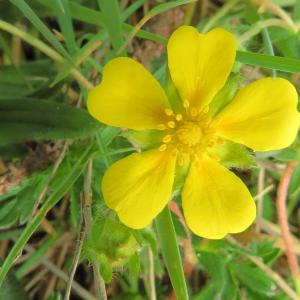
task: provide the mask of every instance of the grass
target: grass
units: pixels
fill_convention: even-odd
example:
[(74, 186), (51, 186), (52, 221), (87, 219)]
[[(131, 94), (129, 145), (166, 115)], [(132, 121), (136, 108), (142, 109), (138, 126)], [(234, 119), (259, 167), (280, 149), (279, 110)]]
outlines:
[(178, 192), (153, 224), (142, 230), (132, 230), (121, 224), (113, 211), (105, 205), (99, 183), (107, 168), (121, 158), (136, 151), (136, 146), (125, 139), (122, 130), (95, 122), (86, 112), (87, 92), (100, 81), (102, 68), (114, 56), (128, 56), (141, 60), (163, 83), (167, 77), (165, 50), (169, 35), (182, 24), (192, 25), (205, 33), (215, 27), (223, 27), (235, 34), (239, 44), (233, 73), (239, 84), (267, 76), (288, 78), (299, 91), (300, 58), (299, 19), (300, 6), (298, 1), (275, 1), (260, 7), (249, 1), (201, 1), (185, 0), (167, 1), (145, 0), (128, 1), (122, 0), (53, 0), (10, 0), (0, 2), (0, 257), (2, 264), (0, 271), (0, 299), (105, 299), (204, 299), (256, 300), (263, 299), (300, 299), (297, 257), (300, 253), (299, 226), (298, 214), (300, 182), (298, 138), (288, 149), (264, 153), (254, 153), (256, 165), (245, 169), (235, 168), (257, 200), (258, 216), (254, 225), (244, 233), (216, 241), (201, 239), (189, 231), (182, 216), (181, 199)]

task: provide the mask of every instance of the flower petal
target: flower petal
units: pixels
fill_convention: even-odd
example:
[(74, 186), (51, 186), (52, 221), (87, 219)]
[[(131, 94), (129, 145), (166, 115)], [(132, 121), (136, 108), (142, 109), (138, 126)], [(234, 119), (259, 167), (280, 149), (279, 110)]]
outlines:
[(164, 91), (156, 79), (139, 63), (129, 58), (121, 57), (112, 60), (103, 68), (103, 79), (101, 83), (89, 92), (87, 105), (90, 113), (93, 117), (106, 124), (118, 127), (124, 127), (137, 130), (148, 129), (156, 129), (158, 124), (165, 122), (166, 118), (164, 110), (169, 107), (168, 101)]
[(191, 106), (199, 108), (209, 104), (216, 94), (224, 85), (231, 71), (235, 59), (236, 49), (236, 41), (233, 35), (229, 32), (221, 28), (217, 28), (204, 35), (198, 32), (194, 27), (188, 26), (182, 26), (173, 33), (169, 40), (167, 48), (168, 50), (168, 64), (170, 71), (171, 77), (180, 94), (182, 100), (188, 100)]
[(102, 189), (105, 201), (108, 206), (116, 211), (121, 221), (129, 227), (137, 229), (145, 227), (160, 213), (171, 197), (173, 183), (174, 179), (176, 156), (171, 153), (171, 150), (161, 152), (155, 149), (140, 153), (135, 153), (117, 162), (110, 167), (105, 174), (102, 183)]
[(217, 130), (220, 135), (235, 142), (243, 144), (257, 151), (265, 151), (281, 149), (287, 147), (294, 141), (299, 127), (300, 119), (297, 109), (298, 95), (293, 85), (287, 80), (280, 78), (263, 78), (252, 83), (240, 90), (232, 101), (220, 113), (216, 119)]
[(244, 183), (233, 173), (212, 159), (207, 158), (191, 165), (190, 171), (185, 183), (182, 196), (183, 200), (183, 209), (187, 224), (194, 233), (202, 237), (213, 239), (218, 239), (223, 237), (228, 233), (237, 233), (246, 229), (254, 220), (256, 213), (256, 207), (251, 195)]

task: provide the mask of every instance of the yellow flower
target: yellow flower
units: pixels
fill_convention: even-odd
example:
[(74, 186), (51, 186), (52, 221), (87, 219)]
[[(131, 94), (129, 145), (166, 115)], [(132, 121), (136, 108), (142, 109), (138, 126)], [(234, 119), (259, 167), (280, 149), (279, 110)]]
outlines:
[(105, 174), (102, 183), (102, 190), (106, 204), (116, 211), (121, 221), (128, 226), (136, 229), (145, 227), (161, 212), (171, 197), (175, 175), (183, 164), (189, 163), (189, 169), (182, 191), (182, 205), (187, 224), (194, 233), (203, 237), (215, 239), (222, 238), (228, 233), (235, 233), (243, 231), (253, 222), (256, 212), (255, 204), (248, 189), (238, 177), (214, 159), (212, 153), (215, 146), (227, 140), (242, 144), (257, 151), (266, 151), (284, 148), (290, 145), (296, 136), (299, 125), (299, 114), (297, 110), (298, 97), (294, 86), (285, 79), (264, 78), (256, 81), (241, 89), (227, 106), (213, 118), (209, 112), (209, 104), (224, 85), (230, 73), (235, 60), (236, 40), (232, 34), (223, 29), (217, 28), (204, 35), (191, 26), (182, 26), (173, 33), (168, 42), (168, 65), (171, 78), (181, 98), (181, 109), (173, 109), (163, 89), (153, 76), (140, 64), (132, 59), (122, 57), (111, 60), (104, 68), (102, 82), (90, 92), (88, 99), (88, 110), (95, 118), (108, 125), (132, 129), (137, 131), (148, 130), (158, 130), (162, 134), (161, 143), (158, 148), (132, 154), (112, 165)]

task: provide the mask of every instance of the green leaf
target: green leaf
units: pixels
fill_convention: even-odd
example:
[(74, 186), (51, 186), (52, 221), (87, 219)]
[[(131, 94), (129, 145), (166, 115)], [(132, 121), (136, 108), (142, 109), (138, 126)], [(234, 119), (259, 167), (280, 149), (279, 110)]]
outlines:
[[(22, 63), (16, 67), (11, 65), (0, 65), (0, 101), (5, 100), (26, 97), (37, 97), (43, 90), (47, 90), (47, 98), (49, 99), (55, 91), (55, 89), (49, 90), (49, 84), (51, 79), (55, 73), (55, 66), (52, 61), (48, 60), (35, 60), (37, 61), (26, 63)], [(46, 75), (45, 70), (48, 70)]]
[(3, 284), (0, 288), (0, 299), (15, 300), (20, 300), (20, 299), (24, 300), (28, 300), (30, 299), (21, 283), (15, 276), (11, 271), (7, 276)]
[(166, 206), (162, 212), (157, 216), (156, 220), (156, 226), (160, 242), (162, 253), (168, 272), (172, 285), (176, 295), (176, 300), (188, 300), (189, 298), (185, 279), (182, 264), (182, 262), (176, 238), (176, 234), (168, 206)]
[(237, 55), (236, 57), (237, 61), (241, 62), (242, 63), (251, 65), (258, 66), (269, 69), (273, 69), (285, 72), (294, 73), (300, 73), (300, 60), (290, 58), (274, 56), (249, 52), (237, 51)]
[(215, 300), (219, 299), (226, 300), (235, 300), (237, 293), (237, 287), (234, 282), (228, 268), (228, 257), (213, 253), (203, 251), (199, 253), (199, 265), (209, 274), (211, 278), (206, 288), (203, 292), (202, 291), (196, 299), (199, 300), (206, 299), (208, 293), (212, 296), (209, 299)]
[(51, 31), (41, 20), (37, 15), (31, 8), (24, 0), (8, 0), (14, 5), (19, 8), (24, 15), (33, 25), (49, 42), (56, 50), (66, 58), (70, 58), (66, 50), (65, 49), (57, 39), (56, 37)]
[(95, 132), (100, 128), (100, 124), (96, 121), (85, 111), (66, 104), (58, 103), (50, 101), (31, 99), (17, 99), (15, 100), (4, 100), (0, 101), (0, 145), (15, 143), (29, 139), (61, 139), (85, 137)]
[(114, 269), (124, 266), (136, 252), (138, 245), (135, 238), (134, 239), (133, 231), (110, 216), (102, 217), (104, 216), (97, 216), (92, 223), (91, 229), (84, 244), (82, 255), (91, 262), (95, 259), (100, 265), (100, 267), (104, 280), (109, 283), (112, 279), (112, 273)]
[(38, 228), (40, 224), (47, 214), (50, 209), (54, 207), (70, 188), (74, 184), (85, 168), (88, 162), (95, 153), (95, 146), (93, 142), (89, 145), (84, 145), (84, 148), (79, 151), (80, 156), (79, 154), (75, 159), (72, 164), (72, 168), (64, 177), (59, 183), (50, 195), (45, 201), (38, 212), (22, 231), (16, 242), (11, 249), (2, 266), (0, 270), (0, 286), (1, 286), (16, 257), (23, 249), (25, 245)]
[(240, 282), (244, 285), (249, 289), (260, 294), (267, 295), (265, 296), (271, 297), (274, 292), (274, 288), (275, 286), (272, 280), (261, 270), (256, 267), (245, 264), (235, 264), (231, 266)]
[(275, 158), (281, 161), (286, 162), (293, 160), (299, 160), (300, 158), (300, 156), (297, 150), (293, 148), (289, 147), (279, 151), (280, 152), (276, 153)]
[[(121, 47), (123, 43), (122, 22), (119, 4), (119, 1), (115, 0), (109, 0), (111, 1), (103, 0), (98, 0), (98, 4), (101, 10), (103, 16), (104, 24), (108, 32), (114, 51), (117, 52)], [(125, 51), (123, 51), (122, 55), (126, 55)]]
[(226, 166), (228, 167), (243, 168), (249, 168), (255, 166), (255, 160), (253, 155), (247, 149), (247, 148), (240, 144), (235, 143), (230, 141), (224, 141), (224, 143), (216, 146), (212, 148), (211, 153), (212, 153), (220, 158), (220, 162)]
[(72, 20), (69, 2), (68, 0), (55, 0), (54, 3), (55, 12), (60, 26), (61, 32), (64, 38), (67, 48), (70, 53), (73, 53), (76, 49), (77, 48), (74, 31), (73, 29)]
[(178, 0), (174, 1), (168, 1), (170, 2), (160, 4), (156, 6), (152, 9), (151, 9), (147, 15), (153, 16), (157, 15), (174, 8), (181, 5), (187, 4), (198, 1), (196, 0)]
[(127, 130), (129, 131), (122, 132), (122, 134), (121, 135), (128, 139), (131, 142), (140, 146), (141, 148), (146, 149), (157, 147), (162, 143), (162, 139), (165, 134), (163, 132), (156, 130), (145, 130), (141, 131)]
[(209, 113), (211, 116), (215, 116), (217, 114), (233, 99), (238, 87), (239, 80), (239, 76), (235, 75), (231, 75), (228, 80), (224, 87), (221, 90), (216, 96), (213, 100), (209, 106)]

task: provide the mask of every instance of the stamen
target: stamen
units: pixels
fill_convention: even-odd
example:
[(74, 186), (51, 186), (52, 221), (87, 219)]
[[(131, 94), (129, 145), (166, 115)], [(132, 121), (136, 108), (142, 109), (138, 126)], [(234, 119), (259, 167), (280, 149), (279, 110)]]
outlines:
[(159, 148), (159, 151), (163, 152), (164, 151), (167, 149), (167, 145), (166, 144), (162, 144)]
[(167, 123), (168, 127), (173, 128), (175, 128), (175, 122), (174, 121), (170, 121)]
[(164, 143), (168, 143), (172, 140), (172, 136), (170, 135), (166, 135), (165, 137), (164, 135), (163, 141)]
[(184, 108), (188, 108), (190, 105), (189, 101), (186, 99), (185, 99), (183, 103)]
[(178, 156), (178, 158), (177, 162), (180, 167), (182, 167), (184, 164), (184, 154), (183, 156), (182, 154)]
[(167, 116), (171, 116), (175, 114), (173, 112), (170, 108), (166, 108), (168, 109), (165, 109), (165, 113)]
[(196, 108), (194, 107), (193, 107), (190, 112), (191, 112), (191, 116), (194, 117), (196, 117), (198, 114), (198, 112)]
[(204, 107), (202, 111), (202, 112), (206, 114), (206, 112), (207, 114), (209, 110), (209, 106), (208, 105)]
[(177, 114), (176, 116), (176, 120), (179, 121), (181, 121), (183, 118), (181, 114)]
[(165, 130), (166, 128), (167, 127), (163, 124), (159, 124), (157, 127), (158, 130)]

